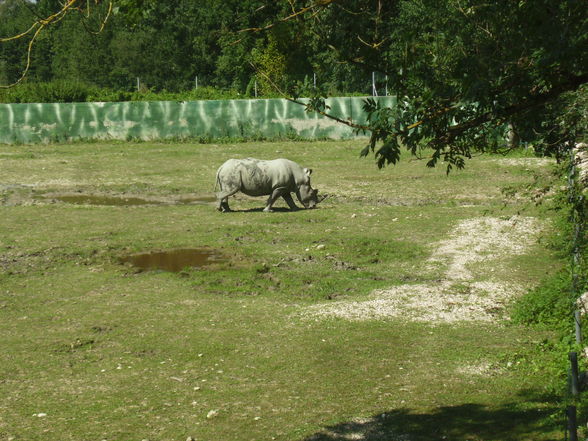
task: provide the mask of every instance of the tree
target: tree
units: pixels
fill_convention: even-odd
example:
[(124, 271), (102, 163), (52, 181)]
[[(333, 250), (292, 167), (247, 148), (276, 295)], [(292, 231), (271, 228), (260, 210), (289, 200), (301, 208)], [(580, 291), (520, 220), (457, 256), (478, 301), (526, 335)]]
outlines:
[[(0, 15), (3, 19), (0, 23), (0, 38), (6, 36), (13, 36), (22, 32), (22, 29), (28, 27), (33, 19), (32, 13), (18, 0), (8, 0), (0, 3)], [(0, 45), (0, 76), (1, 84), (11, 83), (15, 81), (21, 74), (19, 66), (26, 62), (26, 43), (21, 40), (15, 39), (11, 45), (5, 44)]]
[[(0, 46), (0, 77), (18, 83), (31, 68), (31, 55), (36, 57), (32, 76), (41, 79), (64, 75), (99, 76), (101, 84), (120, 87), (137, 75), (150, 87), (173, 90), (190, 87), (197, 75), (213, 86), (245, 88), (253, 74), (285, 93), (297, 94), (292, 84), (317, 73), (323, 90), (306, 87), (315, 94), (307, 108), (326, 114), (324, 93), (349, 89), (366, 92), (365, 80), (375, 72), (388, 78), (388, 89), (399, 97), (396, 109), (383, 108), (375, 100), (366, 100), (367, 125), (361, 126), (349, 121), (343, 121), (371, 134), (370, 142), (361, 154), (374, 153), (379, 167), (397, 161), (404, 146), (416, 155), (427, 155), (431, 167), (443, 159), (450, 167), (462, 167), (473, 152), (502, 149), (505, 127), (510, 124), (523, 142), (532, 142), (537, 152), (560, 157), (566, 148), (585, 133), (586, 83), (588, 79), (588, 21), (583, 0), (409, 0), (294, 0), (271, 2), (264, 0), (218, 0), (159, 2), (152, 0), (38, 0), (6, 0), (0, 4), (10, 21), (0, 24), (0, 41), (15, 43), (15, 47)], [(92, 32), (103, 30), (107, 19), (111, 32), (97, 47), (110, 49), (111, 74), (76, 59), (90, 47), (96, 46)], [(63, 24), (76, 34), (51, 30)]]
[[(490, 2), (479, 0), (315, 0), (310, 3), (289, 1), (296, 12), (286, 16), (276, 17), (274, 22), (306, 27), (320, 45), (335, 54), (340, 62), (360, 67), (367, 73), (375, 71), (387, 75), (390, 87), (399, 97), (397, 109), (383, 108), (375, 101), (367, 99), (365, 107), (371, 139), (362, 156), (373, 150), (379, 167), (399, 160), (401, 147), (405, 146), (416, 156), (428, 149), (428, 165), (433, 166), (440, 160), (446, 161), (449, 170), (453, 166), (462, 167), (473, 152), (499, 148), (505, 124), (512, 123), (523, 140), (532, 141), (539, 152), (548, 155), (562, 155), (562, 145), (572, 142), (579, 134), (575, 127), (566, 126), (560, 117), (570, 105), (586, 92), (585, 84), (588, 80), (588, 18), (583, 0), (523, 0), (516, 2), (501, 0)], [(324, 102), (314, 98), (309, 107), (324, 113)], [(257, 31), (271, 29), (272, 24), (252, 30)]]
[[(37, 2), (23, 0), (14, 8), (18, 11), (27, 11), (30, 18), (24, 22), (15, 21), (11, 23), (17, 25), (15, 30), (4, 35), (0, 35), (0, 43), (14, 42), (18, 45), (26, 44), (26, 52), (24, 52), (24, 61), (15, 65), (22, 65), (20, 73), (12, 84), (0, 86), (1, 87), (10, 87), (22, 81), (27, 75), (31, 67), (31, 59), (35, 48), (44, 44), (38, 42), (47, 35), (47, 30), (73, 14), (78, 14), (78, 17), (90, 34), (101, 32), (111, 14), (113, 6), (113, 1), (93, 0), (95, 1), (69, 0), (62, 2), (55, 0), (41, 0)], [(47, 50), (41, 50), (41, 58), (45, 58), (45, 64), (47, 67), (47, 58), (49, 54)]]

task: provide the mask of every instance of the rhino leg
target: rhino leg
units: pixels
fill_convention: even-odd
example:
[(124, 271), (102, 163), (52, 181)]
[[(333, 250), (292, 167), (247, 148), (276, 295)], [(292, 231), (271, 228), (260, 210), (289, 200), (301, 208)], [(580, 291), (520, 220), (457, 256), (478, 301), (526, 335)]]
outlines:
[(228, 198), (224, 198), (224, 199), (220, 201), (219, 205), (218, 210), (222, 212), (227, 212), (231, 211), (231, 210), (228, 204)]
[(240, 190), (238, 189), (232, 189), (228, 191), (223, 191), (219, 192), (216, 196), (218, 201), (218, 210), (222, 212), (227, 212), (231, 211), (228, 202), (228, 197), (238, 192)]
[(283, 198), (286, 202), (291, 210), (298, 210), (299, 208), (295, 203), (290, 193), (288, 192), (282, 195)]
[(286, 189), (281, 187), (282, 188), (276, 188), (272, 193), (268, 199), (266, 205), (266, 206), (263, 211), (266, 212), (272, 212), (272, 206), (279, 197), (284, 195), (285, 194), (289, 194)]

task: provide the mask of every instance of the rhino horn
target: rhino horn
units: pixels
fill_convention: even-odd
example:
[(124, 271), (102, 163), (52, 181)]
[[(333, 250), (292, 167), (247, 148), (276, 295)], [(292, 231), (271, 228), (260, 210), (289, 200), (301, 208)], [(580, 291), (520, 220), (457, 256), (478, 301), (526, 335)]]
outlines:
[(326, 195), (321, 195), (323, 196), (319, 199), (317, 203), (319, 203), (325, 200), (329, 195), (324, 194)]

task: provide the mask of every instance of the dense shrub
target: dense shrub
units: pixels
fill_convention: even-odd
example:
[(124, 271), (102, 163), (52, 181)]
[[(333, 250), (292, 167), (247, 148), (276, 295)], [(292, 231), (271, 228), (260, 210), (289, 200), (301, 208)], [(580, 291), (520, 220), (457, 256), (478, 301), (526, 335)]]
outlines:
[(145, 91), (138, 91), (130, 94), (130, 101), (184, 101), (207, 100), (234, 99), (244, 98), (244, 96), (233, 90), (222, 90), (211, 87), (199, 87), (199, 88), (181, 92), (166, 92), (168, 91), (154, 92), (149, 90)]
[[(241, 99), (250, 98), (247, 94), (243, 95), (235, 90), (223, 90), (207, 86), (181, 92), (170, 92), (166, 91), (156, 92), (150, 90), (132, 91), (118, 90), (107, 88), (100, 88), (86, 83), (65, 81), (59, 81), (32, 83), (27, 82), (8, 89), (0, 89), (0, 103), (43, 103), (66, 102), (110, 102), (133, 101), (185, 101), (208, 100)], [(275, 98), (279, 96), (274, 94), (261, 96), (258, 98)]]
[(512, 312), (512, 318), (516, 323), (535, 324), (543, 324), (568, 332), (573, 329), (573, 315), (575, 307), (575, 300), (571, 291), (571, 277), (569, 271), (562, 270), (543, 281), (541, 285), (529, 292), (515, 303)]
[(546, 278), (540, 285), (516, 301), (512, 306), (511, 317), (515, 323), (546, 325), (551, 329), (557, 330), (558, 334), (565, 339), (574, 331), (574, 312), (577, 308), (576, 303), (580, 295), (588, 289), (588, 259), (585, 258), (588, 246), (585, 216), (588, 211), (588, 205), (586, 198), (582, 196), (583, 184), (578, 183), (571, 190), (568, 183), (569, 161), (559, 165), (557, 172), (559, 183), (559, 190), (553, 199), (549, 209), (556, 215), (554, 219), (555, 234), (550, 238), (551, 247), (561, 258), (563, 265), (562, 269)]
[(51, 82), (26, 82), (11, 88), (0, 90), (0, 102), (9, 103), (25, 103), (38, 102), (42, 103), (63, 102), (82, 102), (87, 101), (89, 96), (96, 93), (97, 88), (80, 82), (66, 81), (59, 80)]

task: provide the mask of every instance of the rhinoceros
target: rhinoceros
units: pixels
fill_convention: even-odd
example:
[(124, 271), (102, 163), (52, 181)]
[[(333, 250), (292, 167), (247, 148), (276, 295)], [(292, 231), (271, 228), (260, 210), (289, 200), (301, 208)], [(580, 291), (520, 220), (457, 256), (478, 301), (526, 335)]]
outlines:
[(218, 170), (216, 175), (215, 192), (218, 185), (220, 189), (216, 194), (218, 202), (218, 210), (223, 212), (230, 211), (228, 197), (240, 191), (248, 196), (259, 196), (270, 195), (263, 211), (272, 212), (272, 206), (279, 197), (283, 197), (291, 210), (298, 209), (290, 193), (294, 193), (305, 208), (314, 208), (318, 202), (318, 190), (311, 187), (310, 182), (311, 169), (301, 167), (299, 164), (287, 159), (263, 160), (248, 158), (246, 159), (228, 159)]

